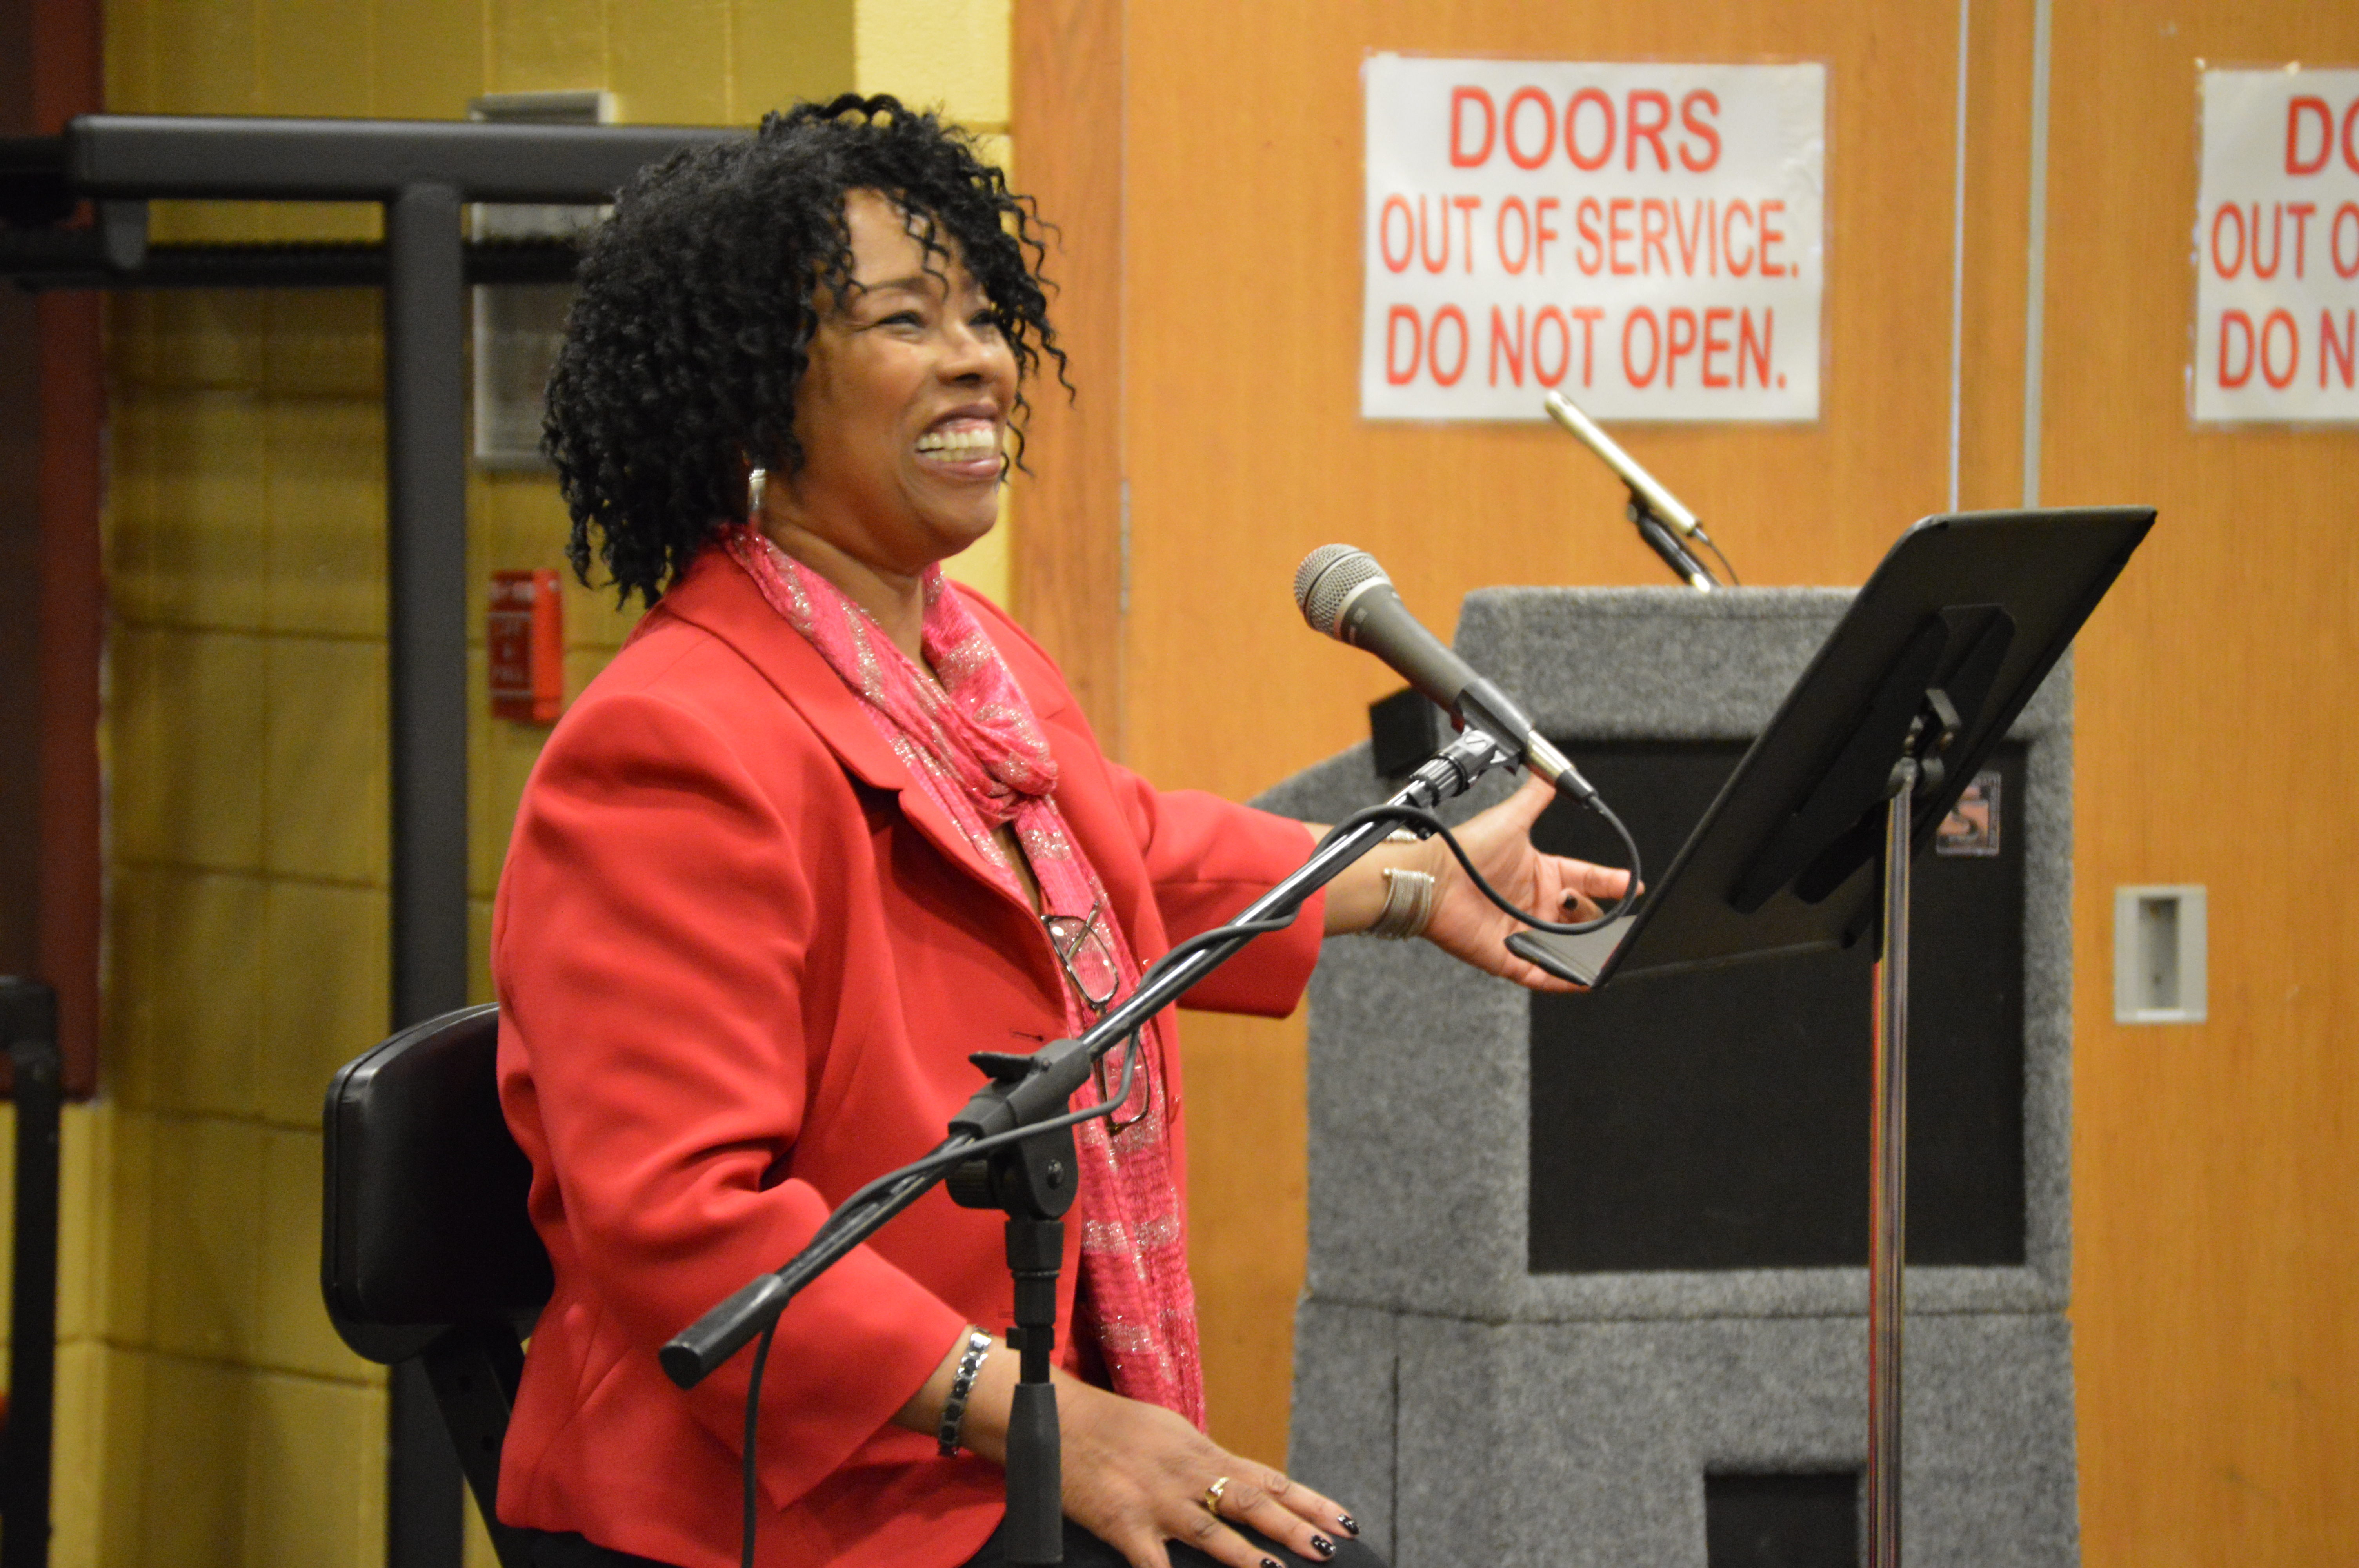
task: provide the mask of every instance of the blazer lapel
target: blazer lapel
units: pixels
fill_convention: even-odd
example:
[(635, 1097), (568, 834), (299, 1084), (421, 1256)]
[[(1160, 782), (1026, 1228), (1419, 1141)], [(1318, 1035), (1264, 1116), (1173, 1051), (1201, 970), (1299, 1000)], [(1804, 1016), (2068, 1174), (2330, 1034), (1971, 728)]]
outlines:
[(1005, 892), (998, 875), (928, 791), (919, 784), (853, 693), (807, 639), (772, 608), (744, 572), (720, 550), (709, 549), (697, 558), (681, 582), (663, 597), (659, 608), (719, 637), (749, 662), (806, 720), (852, 775), (876, 788), (897, 794), (902, 813), (947, 857), (995, 890)]

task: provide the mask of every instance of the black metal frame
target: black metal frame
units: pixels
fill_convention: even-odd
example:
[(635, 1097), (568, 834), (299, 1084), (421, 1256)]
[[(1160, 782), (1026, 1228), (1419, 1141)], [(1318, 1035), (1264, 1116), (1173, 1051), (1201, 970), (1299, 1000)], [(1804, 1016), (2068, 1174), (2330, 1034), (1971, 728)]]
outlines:
[(0, 1568), (45, 1568), (49, 1562), (53, 1445), (60, 1186), (60, 1142), (62, 1093), (55, 991), (37, 981), (0, 978), (0, 1044), (10, 1062), (16, 1117), (8, 1402), (5, 1436), (0, 1441)]
[[(27, 287), (384, 287), (391, 755), (392, 1024), (397, 1029), (462, 1006), (467, 979), (465, 284), (562, 280), (572, 274), (573, 252), (562, 244), (469, 245), (461, 234), (461, 209), (468, 202), (603, 204), (642, 167), (683, 148), (745, 135), (719, 127), (566, 126), (484, 123), (106, 115), (79, 116), (59, 136), (0, 139), (0, 274)], [(396, 1568), (456, 1568), (462, 1542), (459, 1473), (424, 1377), (413, 1362), (394, 1368), (387, 1560)], [(150, 245), (146, 204), (152, 200), (383, 202), (382, 245)]]

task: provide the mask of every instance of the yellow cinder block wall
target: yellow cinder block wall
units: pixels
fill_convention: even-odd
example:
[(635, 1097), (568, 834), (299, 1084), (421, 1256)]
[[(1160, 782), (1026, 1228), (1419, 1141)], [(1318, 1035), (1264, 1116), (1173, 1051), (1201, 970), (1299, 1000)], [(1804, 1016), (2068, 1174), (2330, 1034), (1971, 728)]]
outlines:
[[(382, 1372), (344, 1351), (323, 1316), (317, 1290), (321, 1094), (332, 1069), (382, 1036), (388, 1022), (381, 302), (373, 291), (121, 294), (110, 300), (109, 670), (104, 738), (111, 820), (106, 1034), (100, 1099), (68, 1113), (55, 1561), (151, 1568), (377, 1563), (383, 1558), (385, 1387)], [(484, 92), (605, 88), (631, 123), (743, 124), (797, 97), (878, 90), (943, 108), (1007, 153), (1008, 0), (110, 0), (106, 9), (107, 107), (122, 112), (459, 117)], [(479, 624), (471, 759), (472, 888), (479, 951), (514, 805), (543, 732), (485, 717)], [(497, 568), (562, 567), (563, 508), (546, 477), (474, 473), (469, 490), (472, 579)], [(159, 206), (154, 232), (168, 240), (374, 236), (376, 208), (255, 204)], [(568, 684), (578, 691), (618, 644), (629, 619), (567, 579)], [(1006, 594), (1006, 529), (955, 569), (995, 598)]]

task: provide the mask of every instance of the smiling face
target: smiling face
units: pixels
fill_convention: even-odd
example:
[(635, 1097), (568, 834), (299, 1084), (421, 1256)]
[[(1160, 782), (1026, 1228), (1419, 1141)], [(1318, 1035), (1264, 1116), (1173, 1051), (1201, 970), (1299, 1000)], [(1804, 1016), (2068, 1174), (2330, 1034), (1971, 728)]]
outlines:
[(763, 524), (785, 549), (834, 580), (845, 568), (904, 579), (973, 545), (996, 522), (1004, 441), (1017, 384), (1016, 361), (995, 322), (991, 303), (956, 253), (929, 255), (897, 208), (874, 191), (854, 191), (845, 200), (854, 287), (819, 300), (820, 320), (795, 400), (795, 429), (805, 457), (801, 470), (768, 485)]

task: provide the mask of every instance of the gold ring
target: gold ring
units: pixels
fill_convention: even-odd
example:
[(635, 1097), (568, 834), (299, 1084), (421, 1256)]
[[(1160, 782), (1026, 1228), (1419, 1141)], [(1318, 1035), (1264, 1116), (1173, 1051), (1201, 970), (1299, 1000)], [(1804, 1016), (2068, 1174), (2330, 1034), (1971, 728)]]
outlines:
[(1232, 1478), (1224, 1476), (1216, 1479), (1206, 1488), (1200, 1504), (1215, 1519), (1221, 1519), (1220, 1505), (1225, 1490)]

